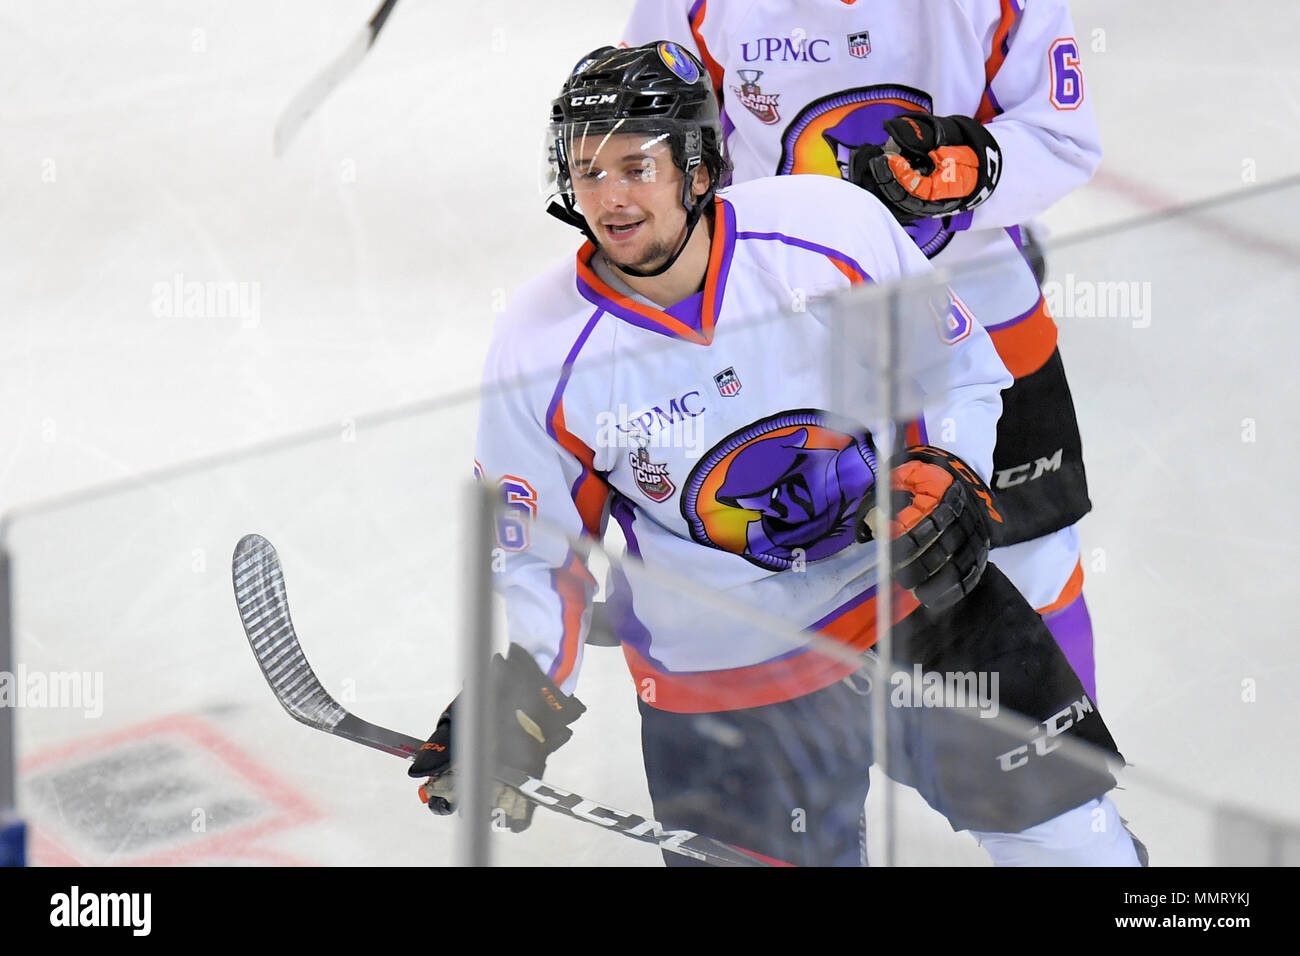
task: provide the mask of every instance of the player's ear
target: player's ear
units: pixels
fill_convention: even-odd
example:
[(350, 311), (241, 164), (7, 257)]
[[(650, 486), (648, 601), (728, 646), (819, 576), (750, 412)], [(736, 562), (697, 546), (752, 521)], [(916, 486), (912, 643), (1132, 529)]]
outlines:
[(710, 184), (710, 176), (706, 167), (702, 164), (695, 168), (693, 175), (692, 189), (694, 196), (702, 196), (707, 192)]

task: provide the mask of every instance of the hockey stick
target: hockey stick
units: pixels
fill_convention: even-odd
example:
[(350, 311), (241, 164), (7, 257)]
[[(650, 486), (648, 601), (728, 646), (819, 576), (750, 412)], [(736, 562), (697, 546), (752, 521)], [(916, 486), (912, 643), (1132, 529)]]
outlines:
[[(257, 663), (278, 701), (293, 718), (310, 727), (410, 760), (422, 745), (422, 740), (363, 721), (334, 700), (321, 684), (303, 653), (290, 616), (282, 570), (275, 548), (259, 534), (244, 535), (235, 549), (232, 565), (234, 591), (241, 620)], [(687, 857), (718, 866), (765, 866), (766, 861), (689, 830), (667, 830), (652, 819), (601, 804), (511, 768), (496, 768), (492, 776), (543, 807)]]
[(376, 40), (398, 0), (385, 0), (368, 22), (366, 26), (330, 64), (309, 82), (290, 102), (281, 115), (274, 130), (274, 152), (277, 157), (282, 156), (290, 143), (313, 113), (328, 96), (359, 63)]

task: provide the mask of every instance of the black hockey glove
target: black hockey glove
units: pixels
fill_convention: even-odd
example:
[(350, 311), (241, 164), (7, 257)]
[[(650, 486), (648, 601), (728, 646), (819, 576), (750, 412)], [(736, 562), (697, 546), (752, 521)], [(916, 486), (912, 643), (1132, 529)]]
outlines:
[[(978, 582), (987, 563), (992, 527), (1003, 520), (993, 504), (990, 490), (975, 472), (958, 457), (933, 446), (919, 445), (908, 448), (902, 461), (890, 470), (893, 507), (889, 522), (895, 578), (900, 586), (911, 591), (921, 604), (936, 611), (948, 608), (966, 596)], [(859, 542), (871, 541), (882, 524), (871, 500), (863, 503), (857, 515), (856, 536)]]
[(875, 194), (904, 225), (922, 218), (946, 216), (974, 209), (989, 197), (999, 182), (1002, 166), (1001, 150), (986, 126), (966, 116), (937, 117), (925, 112), (910, 112), (886, 121), (883, 125), (890, 137), (884, 148), (869, 143), (855, 149), (850, 157), (848, 177), (853, 183)]
[[(497, 654), (491, 661), (489, 683), (489, 715), (495, 763), (540, 778), (548, 757), (573, 735), (568, 725), (577, 720), (586, 708), (576, 697), (566, 696), (542, 673), (529, 652), (512, 643), (505, 658)], [(412, 777), (428, 777), (419, 795), (433, 813), (444, 815), (456, 810), (455, 773), (451, 754), (454, 701), (440, 717), (432, 736), (421, 748), (407, 772)], [(535, 804), (510, 787), (494, 782), (492, 789), (493, 823), (501, 822), (513, 832), (520, 832), (530, 825)]]

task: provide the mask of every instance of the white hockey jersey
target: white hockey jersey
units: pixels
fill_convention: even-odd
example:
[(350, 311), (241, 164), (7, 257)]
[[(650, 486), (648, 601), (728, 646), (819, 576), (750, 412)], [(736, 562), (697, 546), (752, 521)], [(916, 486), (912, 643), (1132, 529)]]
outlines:
[[(906, 110), (972, 116), (986, 124), (1003, 152), (1003, 176), (990, 198), (968, 214), (922, 220), (906, 227), (919, 247), (936, 265), (951, 269), (950, 284), (978, 316), (1012, 375), (1019, 380), (1043, 368), (1057, 348), (1058, 331), (1030, 267), (1017, 253), (1020, 225), (1090, 179), (1101, 159), (1100, 141), (1067, 0), (637, 0), (623, 38), (628, 46), (669, 38), (695, 51), (707, 67), (723, 108), (723, 129), (736, 183), (776, 174), (809, 173), (841, 176), (851, 146), (887, 141), (882, 123)], [(1054, 533), (1052, 542), (998, 550), (994, 559), (1037, 608), (1051, 607), (1078, 579), (1078, 529), (1069, 526)]]
[(1099, 137), (1083, 74), (1066, 0), (648, 0), (637, 0), (623, 39), (629, 47), (668, 38), (695, 50), (706, 65), (724, 108), (724, 133), (737, 181), (794, 173), (840, 174), (849, 147), (886, 141), (882, 122), (907, 110), (971, 116), (988, 125), (1003, 152), (1003, 179), (986, 203), (949, 223), (931, 219), (912, 232), (922, 250), (932, 257), (962, 231), (1017, 227), (1089, 179), (1100, 159)]
[[(510, 639), (533, 653), (543, 671), (568, 692), (575, 686), (595, 583), (580, 558), (582, 535), (602, 537), (609, 515), (619, 523), (631, 556), (610, 582), (610, 615), (643, 698), (659, 708), (686, 713), (735, 709), (792, 698), (828, 685), (854, 669), (754, 623), (755, 614), (799, 635), (816, 630), (860, 650), (874, 642), (874, 548), (854, 543), (853, 517), (874, 486), (874, 448), (859, 411), (872, 388), (870, 355), (844, 365), (822, 296), (858, 283), (886, 282), (930, 267), (882, 205), (857, 187), (825, 177), (767, 178), (724, 191), (716, 201), (710, 261), (703, 291), (664, 310), (626, 296), (601, 279), (590, 242), (576, 258), (523, 287), (496, 325), (486, 368), (475, 466), (481, 478), (499, 486), (505, 511), (497, 532), (504, 566), (496, 577), (505, 599)], [(915, 315), (898, 337), (924, 409), (905, 440), (937, 443), (963, 458), (987, 479), (1007, 372), (981, 327), (956, 298), (937, 315)], [(900, 618), (917, 607), (909, 593), (898, 591), (896, 609)], [(734, 615), (710, 604), (715, 597), (744, 613)], [(830, 367), (855, 369), (833, 383)]]

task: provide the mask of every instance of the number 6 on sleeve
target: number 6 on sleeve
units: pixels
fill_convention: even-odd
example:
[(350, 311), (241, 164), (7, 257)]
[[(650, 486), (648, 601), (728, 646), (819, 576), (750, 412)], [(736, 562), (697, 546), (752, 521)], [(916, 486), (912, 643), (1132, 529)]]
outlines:
[(1058, 38), (1052, 45), (1050, 51), (1051, 79), (1051, 101), (1058, 110), (1070, 110), (1077, 109), (1084, 99), (1084, 87), (1078, 45), (1074, 38)]

